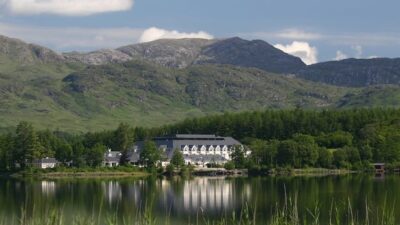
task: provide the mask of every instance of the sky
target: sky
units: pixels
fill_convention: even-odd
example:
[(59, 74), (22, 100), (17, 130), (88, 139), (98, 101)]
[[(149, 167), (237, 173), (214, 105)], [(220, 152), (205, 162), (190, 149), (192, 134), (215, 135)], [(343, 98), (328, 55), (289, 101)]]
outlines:
[(112, 48), (142, 42), (146, 42), (163, 38), (227, 38), (237, 36), (248, 40), (261, 39), (290, 54), (298, 56), (307, 64), (349, 58), (400, 57), (400, 0), (394, 0), (229, 0), (61, 0), (0, 0), (0, 34), (21, 39), (28, 42), (43, 45), (60, 52), (73, 51), (89, 51), (105, 48)]

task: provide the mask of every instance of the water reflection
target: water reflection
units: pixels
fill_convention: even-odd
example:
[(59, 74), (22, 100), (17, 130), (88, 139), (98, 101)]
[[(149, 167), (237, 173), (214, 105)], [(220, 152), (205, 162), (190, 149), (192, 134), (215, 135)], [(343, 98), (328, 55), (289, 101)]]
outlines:
[(56, 189), (56, 183), (53, 181), (41, 181), (41, 192), (46, 195), (51, 195), (55, 193)]
[(120, 183), (117, 181), (104, 181), (101, 183), (104, 193), (104, 197), (107, 201), (109, 203), (115, 202), (115, 201), (119, 202), (122, 198), (122, 192)]
[[(63, 209), (67, 216), (81, 216), (90, 215), (94, 212), (102, 212), (102, 214), (117, 214), (122, 217), (134, 215), (138, 211), (142, 210), (151, 205), (155, 215), (161, 220), (163, 216), (168, 214), (176, 221), (186, 221), (189, 216), (194, 217), (200, 212), (204, 214), (209, 218), (218, 218), (222, 215), (229, 215), (233, 212), (239, 212), (245, 203), (257, 207), (258, 216), (267, 221), (276, 204), (282, 205), (286, 196), (292, 197), (296, 196), (299, 204), (299, 213), (304, 215), (318, 203), (323, 217), (328, 217), (329, 211), (333, 201), (339, 205), (350, 201), (354, 209), (361, 209), (357, 213), (362, 216), (366, 199), (378, 207), (384, 204), (388, 196), (394, 201), (400, 185), (400, 176), (386, 176), (377, 178), (373, 176), (342, 176), (340, 177), (322, 177), (318, 178), (304, 177), (281, 177), (275, 178), (269, 177), (247, 178), (216, 178), (198, 177), (191, 179), (174, 178), (170, 179), (162, 179), (152, 178), (141, 180), (124, 179), (120, 180), (47, 180), (43, 181), (29, 180), (0, 179), (0, 216), (7, 219), (15, 216), (19, 216), (22, 208), (30, 215), (34, 209), (44, 213), (49, 209)], [(395, 209), (400, 208), (400, 201), (395, 201)], [(400, 219), (400, 211), (399, 209), (396, 216)]]
[[(234, 187), (232, 182), (228, 182), (222, 179), (202, 178), (196, 178), (196, 179), (184, 182), (184, 185), (182, 198), (183, 208), (186, 212), (193, 211), (197, 211), (200, 209), (213, 211), (218, 210), (227, 210), (231, 209), (235, 207), (234, 196)], [(176, 198), (180, 196), (178, 195)]]
[(103, 192), (103, 197), (109, 205), (118, 204), (119, 202), (126, 201), (138, 207), (145, 207), (144, 204), (149, 204), (151, 199), (151, 203), (159, 208), (170, 208), (171, 210), (188, 213), (196, 213), (200, 211), (223, 212), (235, 209), (241, 207), (242, 201), (250, 200), (251, 194), (251, 189), (248, 183), (240, 186), (232, 180), (228, 180), (224, 178), (206, 178), (196, 178), (188, 180), (178, 180), (158, 179), (154, 181), (144, 180), (140, 180), (127, 183), (119, 181), (102, 181), (101, 185)]

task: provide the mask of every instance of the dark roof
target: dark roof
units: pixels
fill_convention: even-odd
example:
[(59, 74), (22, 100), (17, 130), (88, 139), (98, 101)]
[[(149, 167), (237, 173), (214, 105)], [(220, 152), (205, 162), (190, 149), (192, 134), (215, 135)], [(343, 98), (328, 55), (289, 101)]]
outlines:
[(54, 158), (41, 158), (43, 159), (39, 159), (33, 160), (33, 163), (59, 163), (59, 161)]
[(138, 162), (140, 159), (140, 153), (141, 152), (137, 151), (136, 152), (131, 150), (131, 151), (128, 152), (128, 158), (130, 162)]
[(107, 151), (104, 155), (104, 161), (107, 162), (119, 162), (122, 154), (120, 153), (122, 152), (114, 151)]
[(200, 134), (176, 134), (175, 137), (178, 138), (198, 138), (202, 139), (217, 138), (217, 136), (216, 135)]
[(153, 138), (156, 140), (171, 140), (169, 139), (176, 140), (222, 140), (225, 138), (219, 136), (207, 134), (176, 134), (176, 135), (160, 137)]

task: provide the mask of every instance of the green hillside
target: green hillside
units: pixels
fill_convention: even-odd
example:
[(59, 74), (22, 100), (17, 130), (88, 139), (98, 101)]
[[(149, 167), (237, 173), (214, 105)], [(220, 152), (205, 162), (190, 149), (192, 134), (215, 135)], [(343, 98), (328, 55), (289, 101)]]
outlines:
[(46, 48), (5, 37), (0, 36), (0, 130), (10, 129), (22, 120), (32, 122), (37, 128), (75, 132), (95, 131), (115, 128), (121, 121), (136, 126), (151, 127), (174, 123), (184, 119), (212, 114), (252, 110), (294, 108), (304, 108), (317, 109), (339, 107), (399, 107), (399, 88), (395, 86), (382, 86), (374, 88), (354, 88), (334, 86), (301, 79), (295, 76), (269, 72), (267, 68), (281, 71), (285, 73), (303, 65), (298, 58), (286, 54), (261, 41), (247, 41), (236, 38), (210, 41), (185, 39), (181, 40), (164, 40), (123, 47), (116, 50), (105, 50), (89, 53), (76, 53), (60, 54)]
[(185, 118), (229, 111), (237, 111), (268, 108), (290, 108), (299, 107), (318, 108), (331, 106), (341, 97), (347, 93), (349, 89), (323, 85), (288, 77), (278, 75), (255, 69), (248, 69), (231, 66), (208, 65), (194, 66), (183, 70), (166, 68), (141, 61), (133, 61), (120, 64), (113, 64), (98, 66), (89, 66), (83, 69), (77, 69), (74, 73), (71, 65), (53, 66), (49, 65), (31, 66), (26, 69), (31, 75), (15, 71), (8, 75), (1, 75), (1, 127), (6, 128), (15, 125), (18, 121), (25, 120), (32, 122), (40, 128), (57, 129), (76, 132), (82, 131), (114, 128), (119, 122), (127, 122), (134, 125), (147, 126), (157, 126), (161, 124), (177, 122)]
[(338, 102), (337, 107), (391, 107), (395, 106), (396, 107), (400, 106), (400, 87), (396, 85), (388, 85), (382, 86), (374, 86), (362, 89), (356, 92), (350, 93), (345, 96)]

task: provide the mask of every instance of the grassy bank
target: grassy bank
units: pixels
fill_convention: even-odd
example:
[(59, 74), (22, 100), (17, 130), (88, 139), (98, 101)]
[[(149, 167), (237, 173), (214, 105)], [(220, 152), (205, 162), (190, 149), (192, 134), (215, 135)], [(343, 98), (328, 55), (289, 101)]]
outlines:
[(315, 168), (307, 168), (305, 169), (293, 169), (292, 172), (293, 175), (298, 175), (296, 176), (305, 175), (339, 175), (346, 174), (355, 173), (358, 171), (354, 171), (345, 169), (333, 169)]
[(259, 175), (280, 176), (318, 176), (339, 175), (344, 175), (354, 173), (361, 173), (365, 171), (357, 171), (345, 169), (337, 169), (315, 168), (304, 168), (300, 169), (288, 168), (254, 168), (250, 169), (249, 170), (249, 174), (252, 175)]
[(20, 171), (3, 173), (2, 176), (13, 177), (24, 177), (47, 178), (111, 178), (134, 177), (136, 178), (145, 177), (149, 175), (147, 171), (134, 167), (117, 167), (109, 168), (105, 167), (97, 168), (69, 168), (57, 167), (59, 168), (47, 169), (40, 169), (32, 168)]
[[(0, 177), (17, 177), (15, 178), (23, 177), (46, 178), (100, 178), (137, 177), (135, 178), (145, 177), (151, 175), (152, 173), (144, 169), (133, 167), (118, 167), (108, 168), (104, 167), (94, 168), (68, 168), (58, 167), (60, 168), (48, 169), (36, 169), (32, 168), (21, 171), (11, 172), (0, 172)], [(352, 173), (359, 173), (363, 171), (356, 171), (341, 169), (308, 168), (304, 169), (282, 168), (251, 171), (243, 170), (226, 170), (222, 168), (202, 169), (194, 169), (186, 168), (181, 171), (175, 171), (174, 174), (185, 176), (191, 175), (196, 176), (214, 176), (218, 175), (231, 176), (260, 176), (319, 176), (340, 175), (344, 175)], [(168, 176), (172, 175), (168, 171), (154, 170), (153, 173), (158, 174), (164, 174)]]

